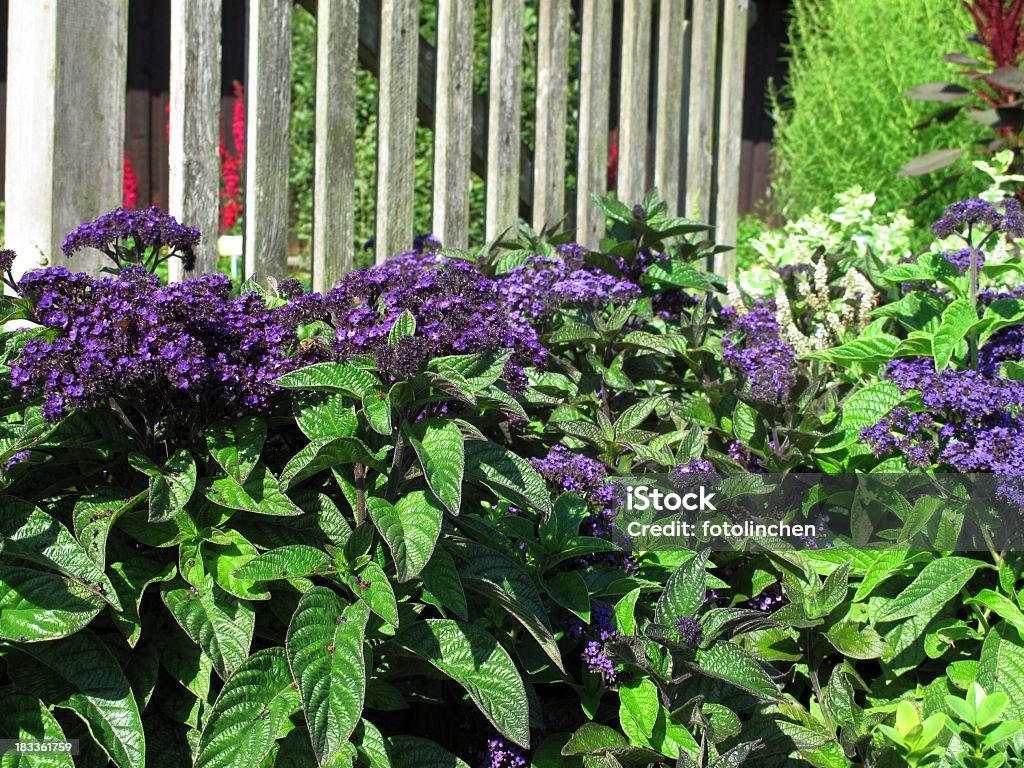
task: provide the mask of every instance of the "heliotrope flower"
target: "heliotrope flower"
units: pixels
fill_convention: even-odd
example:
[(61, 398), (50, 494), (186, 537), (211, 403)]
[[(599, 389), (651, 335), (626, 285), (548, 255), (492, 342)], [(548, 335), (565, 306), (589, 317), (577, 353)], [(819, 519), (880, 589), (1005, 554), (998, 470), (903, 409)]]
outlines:
[(68, 258), (84, 248), (94, 248), (109, 256), (118, 266), (136, 263), (142, 264), (152, 272), (156, 264), (172, 256), (180, 256), (187, 271), (193, 269), (195, 264), (194, 250), (200, 240), (201, 235), (198, 229), (179, 224), (175, 218), (154, 206), (144, 210), (116, 209), (93, 220), (80, 225), (65, 238), (62, 244), (62, 251)]
[(730, 320), (726, 335), (722, 340), (723, 350), (722, 357), (727, 366), (735, 372), (742, 381), (745, 394), (754, 401), (776, 404), (788, 401), (796, 381), (797, 362), (795, 354), (790, 346), (781, 340), (779, 327), (773, 311), (767, 307), (760, 307), (741, 315), (732, 308), (728, 308), (722, 312)]
[(479, 762), (480, 768), (526, 768), (528, 763), (520, 748), (501, 737), (496, 737), (489, 740)]
[[(1015, 237), (1024, 237), (1024, 221), (1019, 202), (1014, 198), (1006, 198), (997, 205), (981, 199), (968, 199), (948, 205), (939, 219), (932, 225), (931, 230), (936, 237), (942, 239), (954, 234), (961, 234), (976, 224), (983, 225), (993, 230), (1008, 233)], [(1002, 208), (1001, 214), (998, 207)]]
[(697, 648), (704, 639), (702, 628), (700, 623), (695, 617), (689, 616), (684, 616), (676, 619), (673, 624), (680, 642), (686, 645), (690, 648)]

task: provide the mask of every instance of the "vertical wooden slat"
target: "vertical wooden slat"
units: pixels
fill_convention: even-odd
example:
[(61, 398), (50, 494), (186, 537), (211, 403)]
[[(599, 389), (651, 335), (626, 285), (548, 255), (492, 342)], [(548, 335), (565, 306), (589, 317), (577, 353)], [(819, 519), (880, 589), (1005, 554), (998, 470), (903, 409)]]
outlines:
[(287, 269), (289, 133), (290, 97), (291, 0), (249, 0), (248, 11), (247, 117), (244, 217), (245, 241), (245, 268), (247, 276), (285, 278)]
[(16, 2), (10, 3), (7, 82), (5, 190), (6, 208), (6, 247), (17, 250), (16, 276), (45, 263), (68, 264), (73, 270), (95, 272), (107, 263), (98, 252), (76, 254), (69, 263), (60, 252), (61, 241), (70, 229), (121, 204), (125, 117), (128, 0), (96, 0), (87, 4), (76, 0), (52, 0), (48, 2)]
[(578, 142), (576, 236), (579, 243), (590, 248), (597, 248), (605, 229), (604, 215), (589, 201), (592, 194), (604, 195), (607, 191), (608, 157), (608, 121), (610, 86), (612, 13), (612, 0), (583, 0), (583, 26), (581, 46), (580, 95)]
[(568, 83), (568, 53), (571, 0), (540, 0), (537, 48), (538, 53), (533, 198), (533, 227), (537, 232), (546, 225), (555, 225), (565, 216), (565, 162)]
[(418, 41), (419, 37), (419, 0), (383, 0), (381, 14), (380, 88), (379, 93), (376, 257), (379, 263), (395, 253), (411, 248), (413, 236), (415, 138)]
[[(717, 172), (716, 225), (715, 239), (719, 244), (735, 245), (737, 232), (742, 136), (745, 59), (749, 0), (725, 0), (723, 22), (721, 75)], [(714, 268), (717, 273), (730, 277), (735, 270), (735, 250), (714, 256)]]
[(487, 241), (495, 239), (505, 231), (516, 227), (519, 206), (520, 134), (520, 75), (523, 35), (524, 0), (491, 0), (490, 58), (485, 230)]
[(667, 203), (667, 213), (671, 216), (677, 215), (680, 207), (680, 179), (682, 170), (680, 141), (684, 111), (684, 65), (689, 47), (689, 22), (684, 19), (685, 0), (660, 0), (659, 11), (658, 64), (654, 173), (655, 185), (661, 198)]
[[(198, 227), (203, 236), (196, 254), (195, 275), (217, 272), (218, 200), (220, 173), (218, 142), (220, 123), (220, 54), (221, 0), (174, 0), (171, 5), (169, 152), (169, 212), (186, 225)], [(169, 280), (181, 280), (185, 275), (181, 260), (176, 258), (169, 263)]]
[(356, 49), (352, 42), (358, 35), (358, 0), (319, 0), (317, 10), (316, 93), (313, 243), (312, 248), (312, 289), (324, 293), (354, 266), (354, 172), (355, 138)]
[(471, 169), (473, 96), (472, 79), (473, 55), (473, 0), (438, 0), (438, 37), (434, 137), (433, 205), (433, 232), (445, 246), (465, 248), (468, 243), (470, 176)]
[(623, 11), (619, 113), (617, 185), (616, 193), (619, 200), (629, 206), (639, 203), (646, 192), (647, 182), (648, 115), (649, 96), (652, 0), (624, 0)]
[(686, 164), (685, 217), (708, 223), (713, 212), (711, 208), (715, 136), (714, 131), (718, 10), (719, 0), (693, 0), (692, 33), (691, 39), (688, 111), (685, 145), (687, 149)]

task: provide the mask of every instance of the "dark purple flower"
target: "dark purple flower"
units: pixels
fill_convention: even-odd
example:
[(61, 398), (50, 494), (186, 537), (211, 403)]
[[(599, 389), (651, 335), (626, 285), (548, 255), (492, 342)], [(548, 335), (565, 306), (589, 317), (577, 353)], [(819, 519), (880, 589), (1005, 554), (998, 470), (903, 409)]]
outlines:
[(676, 619), (673, 623), (678, 637), (681, 642), (691, 648), (697, 648), (704, 639), (702, 628), (700, 622), (695, 618), (691, 616), (684, 616)]
[(779, 337), (779, 328), (773, 312), (768, 307), (761, 307), (741, 315), (731, 308), (722, 313), (731, 320), (723, 341), (723, 362), (741, 378), (745, 392), (752, 400), (765, 403), (776, 404), (788, 401), (793, 387), (796, 383), (797, 360), (794, 351)]
[[(966, 274), (970, 268), (971, 249), (965, 248), (954, 252), (944, 252), (940, 254), (944, 259), (957, 268), (960, 275)], [(985, 258), (983, 252), (975, 248), (978, 269), (985, 264)]]
[[(119, 265), (127, 263), (142, 263), (146, 250), (155, 254), (166, 248), (168, 256), (175, 255), (183, 259), (185, 270), (193, 270), (195, 262), (194, 248), (198, 245), (201, 236), (198, 229), (181, 225), (176, 219), (155, 207), (143, 210), (134, 210), (119, 208), (92, 221), (83, 223), (69, 234), (62, 243), (62, 250), (65, 256), (70, 257), (83, 248), (94, 248), (108, 255)], [(162, 259), (154, 255), (147, 266), (151, 268)]]
[(528, 762), (519, 747), (500, 737), (489, 739), (481, 757), (480, 768), (526, 768)]

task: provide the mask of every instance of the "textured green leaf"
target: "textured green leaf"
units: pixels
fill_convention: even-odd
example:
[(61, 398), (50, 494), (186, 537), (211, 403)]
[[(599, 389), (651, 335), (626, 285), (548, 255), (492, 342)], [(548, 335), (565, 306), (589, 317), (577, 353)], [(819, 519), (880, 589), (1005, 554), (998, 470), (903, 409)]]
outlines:
[[(64, 741), (66, 737), (58, 722), (46, 707), (36, 698), (17, 691), (13, 686), (0, 687), (0, 739), (13, 739), (25, 742), (34, 741)], [(11, 751), (0, 757), (0, 765), (4, 768), (74, 768), (74, 762), (70, 754), (57, 752), (29, 752), (19, 753)]]
[(854, 392), (843, 404), (840, 426), (835, 433), (822, 441), (818, 448), (819, 452), (834, 452), (857, 442), (864, 427), (875, 424), (903, 400), (903, 395), (894, 383), (888, 380), (876, 382)]
[(257, 548), (236, 530), (228, 529), (215, 541), (207, 541), (202, 549), (204, 563), (208, 572), (212, 574), (216, 584), (226, 592), (244, 600), (265, 600), (270, 598), (270, 592), (264, 585), (254, 580), (241, 578), (235, 575), (236, 570), (245, 563), (259, 555)]
[[(981, 322), (982, 331), (978, 340), (979, 345), (984, 343), (997, 332), (1005, 328), (1024, 323), (1024, 299), (997, 299), (989, 304), (985, 309)], [(1015, 265), (1019, 270), (1021, 265)]]
[(1024, 641), (1016, 630), (1008, 624), (999, 623), (988, 631), (982, 647), (975, 679), (988, 693), (1003, 692), (1009, 696), (1010, 704), (1005, 714), (1007, 718), (1018, 720), (1024, 719)]
[(825, 637), (840, 653), (850, 658), (863, 660), (879, 658), (885, 654), (888, 649), (888, 645), (873, 627), (861, 627), (851, 622), (843, 622), (833, 627), (825, 633)]
[(123, 489), (105, 486), (100, 487), (80, 496), (74, 507), (73, 517), (75, 536), (98, 567), (103, 568), (105, 564), (107, 539), (111, 528), (123, 514), (139, 505), (148, 497), (146, 492), (135, 494)]
[(1020, 633), (1024, 632), (1024, 614), (1015, 603), (1003, 595), (990, 589), (983, 589), (976, 596), (969, 598), (964, 601), (966, 605), (977, 604), (987, 608), (1008, 622)]
[(388, 746), (383, 734), (371, 723), (363, 718), (356, 730), (353, 740), (357, 745), (359, 751), (371, 768), (393, 768), (393, 764), (388, 752)]
[(274, 381), (278, 386), (289, 389), (322, 391), (327, 392), (340, 392), (360, 399), (382, 385), (373, 374), (349, 364), (324, 362), (311, 365), (286, 374)]
[(551, 628), (551, 623), (536, 583), (527, 571), (513, 558), (501, 551), (473, 542), (465, 542), (451, 548), (452, 553), (458, 555), (461, 560), (459, 571), (464, 578), (474, 578), (488, 581), (499, 587), (513, 599), (538, 617), (545, 627)]
[(413, 314), (407, 308), (396, 318), (389, 332), (389, 345), (395, 345), (401, 338), (415, 334), (416, 328), (416, 320)]
[(391, 434), (393, 429), (392, 418), (392, 407), (386, 393), (372, 392), (362, 399), (363, 411), (369, 424), (373, 430), (379, 434), (387, 436)]
[(969, 331), (978, 321), (978, 312), (966, 299), (957, 299), (949, 304), (943, 312), (939, 327), (933, 336), (932, 345), (936, 370), (940, 371), (947, 367), (957, 347), (963, 340)]
[(776, 702), (781, 701), (778, 688), (762, 664), (741, 647), (730, 642), (720, 642), (707, 649), (699, 649), (696, 654), (696, 668), (704, 675), (724, 681), (762, 700)]
[(219, 466), (231, 477), (240, 483), (244, 483), (260, 456), (266, 437), (267, 430), (265, 421), (257, 416), (249, 416), (238, 421), (230, 427), (221, 422), (217, 422), (206, 430), (205, 435), (208, 450)]
[(500, 376), (511, 353), (507, 348), (500, 350), (489, 350), (468, 355), (449, 356), (434, 358), (428, 364), (428, 369), (447, 378), (456, 378), (468, 382), (471, 392), (476, 393), (494, 383)]
[(462, 487), (465, 464), (464, 437), (455, 423), (438, 419), (426, 419), (413, 425), (405, 421), (403, 428), (415, 451), (430, 490), (452, 514), (458, 515), (461, 505)]
[(438, 608), (445, 615), (452, 614), (463, 620), (468, 620), (468, 608), (459, 573), (451, 556), (443, 547), (436, 547), (430, 560), (420, 574), (423, 584), (423, 600)]
[(360, 462), (379, 471), (384, 471), (383, 459), (390, 450), (390, 446), (384, 446), (374, 454), (363, 441), (356, 437), (323, 438), (308, 444), (292, 457), (282, 471), (281, 478), (282, 488), (287, 488), (326, 469), (332, 469), (345, 464)]
[(61, 638), (76, 633), (88, 625), (103, 608), (103, 602), (90, 590), (60, 575), (11, 565), (0, 561), (0, 640), (31, 642)]
[(317, 761), (322, 765), (330, 763), (350, 737), (361, 717), (366, 685), (364, 654), (364, 634), (369, 612), (365, 604), (357, 603), (346, 606), (339, 596), (327, 587), (315, 587), (301, 597), (287, 631), (286, 650), (292, 675), (297, 684)]
[(181, 449), (171, 455), (162, 467), (146, 456), (139, 454), (129, 455), (129, 461), (133, 467), (149, 476), (149, 517), (151, 522), (165, 522), (183, 510), (194, 492), (197, 478), (197, 470), (194, 459), (188, 451)]
[(545, 590), (555, 603), (574, 614), (589, 625), (591, 610), (588, 588), (583, 576), (577, 571), (566, 571), (555, 574), (542, 582)]
[(294, 689), (284, 648), (273, 647), (259, 651), (245, 661), (224, 685), (201, 734), (195, 768), (253, 768), (270, 752), (289, 717), (301, 708), (301, 700), (298, 691)]
[(20, 690), (38, 695), (48, 704), (72, 710), (86, 722), (93, 737), (118, 768), (144, 768), (146, 761), (146, 744), (139, 709), (127, 679), (106, 645), (88, 630), (60, 640), (20, 646), (19, 652), (30, 658), (32, 662), (8, 664), (8, 670)]
[(225, 679), (240, 666), (248, 656), (254, 629), (255, 618), (253, 609), (249, 604), (230, 595), (210, 583), (207, 589), (194, 592), (187, 588), (166, 589), (161, 594), (163, 600), (180, 626), (201, 649), (221, 678)]
[(355, 594), (366, 603), (370, 610), (393, 627), (398, 628), (399, 620), (397, 602), (395, 594), (387, 575), (377, 563), (371, 561), (365, 565), (359, 574), (359, 582), (355, 577), (349, 576), (347, 582)]
[(378, 497), (367, 498), (367, 511), (391, 552), (399, 582), (404, 582), (418, 575), (429, 561), (440, 533), (443, 511), (435, 499), (424, 491), (415, 491), (405, 495), (394, 505)]
[(551, 499), (544, 480), (534, 468), (524, 459), (491, 441), (470, 440), (465, 445), (466, 476), (491, 488), (495, 493), (522, 508), (533, 508), (546, 515), (551, 512)]
[(655, 621), (662, 624), (670, 624), (679, 618), (693, 616), (704, 601), (706, 594), (708, 550), (702, 550), (681, 564), (670, 577), (657, 603), (655, 615)]
[(494, 727), (505, 737), (524, 747), (529, 747), (529, 712), (525, 686), (509, 655), (490, 634), (477, 626), (444, 619), (428, 619), (414, 624), (400, 636), (400, 642), (465, 688), (470, 696)]
[(352, 436), (356, 434), (358, 424), (353, 403), (349, 397), (342, 394), (306, 391), (295, 392), (292, 402), (292, 410), (298, 426), (310, 441), (316, 442), (346, 436)]
[(935, 559), (924, 567), (911, 584), (889, 603), (877, 618), (878, 621), (896, 621), (939, 608), (959, 593), (977, 570), (987, 565), (983, 562), (963, 557), (953, 556)]
[(427, 739), (413, 736), (398, 735), (388, 738), (388, 750), (394, 768), (470, 768), (466, 763), (437, 744)]
[(841, 365), (847, 365), (852, 363), (867, 364), (885, 362), (892, 359), (900, 343), (900, 338), (887, 334), (881, 334), (876, 336), (871, 336), (858, 338), (834, 348), (815, 352), (808, 355), (810, 358), (823, 360)]
[(63, 524), (30, 503), (11, 496), (0, 497), (0, 536), (4, 541), (4, 554), (53, 568), (72, 579), (88, 587), (117, 610), (121, 610), (121, 605), (108, 577), (67, 529)]
[(672, 721), (666, 708), (662, 706), (656, 686), (650, 679), (643, 677), (630, 684), (621, 686), (619, 690), (619, 722), (624, 732), (629, 738), (632, 745), (646, 746), (675, 759), (682, 752), (696, 754), (700, 747), (683, 725)]
[(640, 588), (638, 587), (625, 594), (616, 604), (614, 610), (616, 627), (620, 635), (627, 636), (637, 635), (637, 630), (635, 616), (636, 605), (640, 595)]
[(230, 476), (214, 480), (206, 490), (206, 498), (223, 507), (260, 514), (282, 516), (302, 515), (302, 511), (287, 497), (281, 488), (277, 479), (263, 463), (257, 463), (244, 484), (240, 484)]
[(176, 575), (177, 571), (174, 563), (162, 563), (154, 559), (140, 556), (131, 558), (124, 562), (113, 563), (110, 567), (110, 578), (123, 606), (123, 613), (112, 615), (113, 623), (125, 636), (130, 647), (135, 647), (141, 635), (142, 624), (139, 609), (146, 588), (151, 584), (169, 581)]
[(587, 722), (577, 729), (561, 750), (562, 756), (571, 756), (600, 753), (611, 748), (627, 746), (628, 742), (622, 734), (611, 727), (591, 722)]
[(242, 564), (233, 572), (237, 578), (255, 581), (272, 581), (311, 576), (329, 571), (328, 565), (330, 558), (326, 553), (314, 547), (303, 545), (288, 545), (262, 553)]

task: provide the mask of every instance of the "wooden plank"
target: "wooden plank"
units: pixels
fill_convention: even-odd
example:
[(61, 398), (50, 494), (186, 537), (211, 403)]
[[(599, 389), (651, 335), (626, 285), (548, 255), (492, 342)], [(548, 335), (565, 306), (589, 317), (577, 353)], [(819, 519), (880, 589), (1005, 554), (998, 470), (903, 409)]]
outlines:
[(6, 110), (6, 246), (18, 252), (15, 275), (48, 263), (69, 265), (73, 270), (95, 272), (109, 263), (97, 252), (76, 254), (70, 262), (61, 255), (60, 244), (70, 229), (118, 206), (121, 202), (126, 96), (127, 0), (96, 0), (87, 4), (76, 0), (52, 0), (48, 2), (16, 2), (10, 4), (7, 82), (7, 99), (18, 108)]
[(640, 203), (647, 189), (648, 126), (652, 0), (623, 0), (623, 12), (618, 133), (618, 158), (616, 192), (617, 198), (628, 206)]
[(610, 84), (612, 14), (612, 0), (583, 0), (583, 26), (581, 46), (580, 91), (578, 140), (576, 236), (579, 243), (589, 248), (597, 248), (605, 230), (604, 215), (589, 201), (592, 194), (604, 195), (607, 191), (608, 161), (608, 128)]
[[(209, 274), (217, 271), (218, 197), (220, 182), (219, 146), (220, 108), (220, 52), (221, 0), (175, 0), (171, 5), (169, 154), (169, 210), (181, 223), (199, 228), (203, 236), (196, 252), (195, 270), (189, 274)], [(181, 281), (186, 275), (181, 260), (175, 257), (168, 265), (170, 281)]]
[(681, 136), (684, 107), (685, 61), (689, 50), (689, 21), (684, 18), (685, 0), (660, 0), (658, 28), (658, 55), (654, 176), (654, 184), (660, 196), (667, 204), (667, 213), (674, 217), (680, 209), (680, 180), (682, 172)]
[(522, 52), (524, 0), (492, 0), (491, 7), (490, 57), (485, 230), (487, 240), (491, 241), (507, 230), (515, 230), (519, 216), (520, 120), (521, 105), (520, 78)]
[[(738, 214), (743, 112), (745, 57), (749, 0), (725, 0), (723, 20), (720, 101), (720, 118), (718, 140), (716, 212), (715, 217), (715, 239), (718, 243), (732, 246), (736, 244)], [(731, 277), (736, 270), (735, 250), (715, 255), (713, 263), (714, 269), (718, 274)]]
[(568, 90), (568, 55), (571, 0), (540, 0), (537, 48), (538, 54), (536, 100), (535, 152), (532, 217), (534, 230), (540, 231), (543, 227), (557, 225), (565, 216), (566, 131)]
[(685, 141), (686, 157), (685, 217), (712, 224), (713, 177), (715, 132), (717, 30), (719, 0), (693, 0), (692, 29), (689, 74), (688, 120)]
[(244, 258), (246, 276), (285, 278), (287, 273), (289, 132), (290, 92), (291, 0), (250, 0), (248, 8), (247, 113), (246, 155), (245, 162)]
[(355, 143), (356, 51), (351, 42), (358, 33), (358, 0), (319, 0), (317, 18), (315, 150), (313, 239), (312, 248), (312, 287), (314, 291), (326, 292), (347, 272), (354, 268), (354, 167)]
[(439, 0), (436, 93), (434, 117), (433, 232), (444, 246), (462, 248), (467, 247), (473, 120), (473, 0)]
[(381, 14), (381, 47), (379, 88), (376, 259), (381, 262), (391, 255), (409, 249), (413, 239), (414, 183), (417, 65), (419, 30), (419, 0), (383, 0)]

